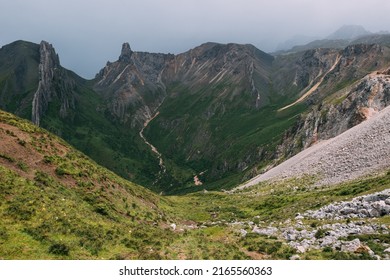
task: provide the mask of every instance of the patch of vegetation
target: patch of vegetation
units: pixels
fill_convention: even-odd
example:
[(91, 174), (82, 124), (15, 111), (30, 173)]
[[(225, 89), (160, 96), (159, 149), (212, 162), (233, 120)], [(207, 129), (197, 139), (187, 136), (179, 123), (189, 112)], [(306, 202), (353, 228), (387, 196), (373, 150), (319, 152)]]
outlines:
[(307, 260), (375, 260), (375, 258), (367, 253), (368, 252), (358, 253), (342, 252), (329, 247), (326, 247), (321, 250), (311, 250), (307, 252), (304, 254), (302, 259)]
[(288, 259), (297, 252), (294, 249), (280, 241), (273, 238), (252, 233), (249, 233), (241, 242), (244, 248), (251, 252), (256, 252), (262, 254), (266, 257), (274, 259)]
[(314, 236), (316, 239), (320, 239), (325, 237), (327, 231), (324, 229), (321, 228), (317, 230)]
[(385, 234), (367, 234), (361, 235), (348, 236), (346, 239), (348, 240), (352, 240), (356, 238), (357, 238), (362, 242), (366, 243), (369, 248), (376, 254), (380, 256), (383, 255), (384, 251), (387, 247), (386, 247), (382, 244), (390, 244), (390, 236)]
[(0, 153), (0, 158), (2, 158), (6, 160), (11, 163), (13, 163), (17, 161), (12, 157), (8, 155)]
[(63, 256), (68, 256), (69, 254), (69, 247), (66, 245), (62, 243), (55, 243), (50, 246), (48, 252), (51, 254)]
[(23, 162), (19, 161), (17, 164), (17, 165), (22, 171), (27, 172), (28, 170), (29, 169), (27, 164)]

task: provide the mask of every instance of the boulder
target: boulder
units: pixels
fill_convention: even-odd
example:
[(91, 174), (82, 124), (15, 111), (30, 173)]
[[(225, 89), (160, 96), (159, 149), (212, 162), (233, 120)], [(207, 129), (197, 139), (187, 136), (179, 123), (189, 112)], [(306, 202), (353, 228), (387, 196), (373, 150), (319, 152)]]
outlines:
[(246, 236), (248, 232), (246, 230), (242, 229), (240, 229), (240, 233), (242, 237), (246, 237)]
[(377, 209), (373, 208), (369, 210), (368, 210), (370, 218), (371, 217), (380, 217), (380, 213)]
[(347, 242), (346, 242), (341, 245), (341, 251), (344, 252), (352, 252), (352, 253), (357, 251), (362, 245), (359, 239), (357, 238), (351, 241)]
[(345, 207), (340, 210), (340, 214), (343, 215), (356, 214), (357, 212), (358, 211), (354, 208), (349, 207)]
[(254, 233), (261, 234), (259, 235), (275, 236), (278, 231), (278, 229), (274, 227), (260, 228), (256, 226), (255, 226), (252, 231)]
[(385, 200), (389, 198), (389, 195), (381, 193), (377, 193), (377, 194), (370, 195), (363, 198), (363, 201), (368, 202), (372, 202), (381, 201)]
[(299, 253), (305, 253), (307, 249), (305, 246), (300, 245), (299, 244), (296, 248)]
[(372, 207), (378, 211), (380, 216), (382, 216), (386, 215), (390, 213), (390, 206), (385, 203), (385, 201), (378, 201), (374, 203), (373, 203)]
[(291, 256), (290, 259), (291, 260), (300, 260), (300, 256), (296, 254), (296, 255)]
[(358, 212), (358, 213), (361, 218), (368, 217), (369, 216), (369, 212), (365, 209), (360, 209)]

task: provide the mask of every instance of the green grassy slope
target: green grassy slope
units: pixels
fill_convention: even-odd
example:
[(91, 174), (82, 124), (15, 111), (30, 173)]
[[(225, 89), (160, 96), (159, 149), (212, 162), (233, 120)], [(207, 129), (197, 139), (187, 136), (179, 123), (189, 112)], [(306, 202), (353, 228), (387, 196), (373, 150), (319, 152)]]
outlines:
[[(390, 187), (390, 173), (321, 189), (311, 188), (310, 178), (274, 183), (263, 183), (257, 186), (233, 193), (221, 192), (199, 192), (182, 196), (162, 197), (123, 179), (95, 163), (57, 137), (13, 115), (0, 111), (0, 259), (265, 259), (287, 259), (297, 252), (284, 242), (286, 241), (250, 233), (253, 224), (260, 226), (274, 225), (309, 209), (315, 209), (335, 201), (346, 200), (359, 195), (379, 191)], [(322, 251), (313, 250), (301, 256), (308, 259), (363, 258), (368, 256), (326, 250)], [(384, 236), (360, 236), (361, 240), (370, 244)], [(388, 215), (375, 221), (390, 226)], [(246, 237), (241, 237), (241, 230), (250, 231)], [(379, 252), (382, 246), (371, 247)], [(317, 226), (317, 222), (309, 221), (312, 225)]]
[(159, 209), (160, 204), (165, 204), (164, 199), (139, 186), (124, 180), (98, 165), (60, 139), (29, 123), (7, 113), (0, 112), (0, 139), (1, 143), (0, 154), (0, 214), (1, 218), (0, 233), (0, 258), (11, 259), (37, 259), (58, 258), (62, 259), (119, 258), (154, 258), (140, 236), (150, 236), (150, 244), (158, 241), (152, 236), (171, 235), (164, 229), (168, 216)]

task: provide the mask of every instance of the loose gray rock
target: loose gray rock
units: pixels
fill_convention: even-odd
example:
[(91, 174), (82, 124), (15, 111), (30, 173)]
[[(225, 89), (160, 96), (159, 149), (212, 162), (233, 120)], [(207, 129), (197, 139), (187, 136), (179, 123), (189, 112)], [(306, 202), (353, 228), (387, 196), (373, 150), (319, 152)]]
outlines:
[(290, 257), (290, 260), (300, 260), (300, 256), (298, 255), (294, 255)]
[(351, 252), (353, 253), (357, 251), (362, 245), (359, 239), (355, 239), (349, 242), (344, 242), (346, 243), (342, 244), (341, 249), (342, 252)]
[(242, 229), (241, 228), (240, 233), (242, 237), (246, 237), (246, 236), (248, 232), (246, 230)]

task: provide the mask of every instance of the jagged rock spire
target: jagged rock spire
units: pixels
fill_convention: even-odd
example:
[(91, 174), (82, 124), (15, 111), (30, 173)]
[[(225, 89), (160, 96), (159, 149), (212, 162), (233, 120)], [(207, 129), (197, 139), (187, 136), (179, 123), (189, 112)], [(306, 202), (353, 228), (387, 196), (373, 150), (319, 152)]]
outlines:
[(40, 44), (39, 80), (38, 87), (34, 95), (32, 103), (32, 122), (38, 126), (39, 126), (42, 118), (53, 98), (57, 98), (61, 105), (59, 113), (60, 117), (64, 118), (70, 108), (74, 109), (75, 100), (72, 94), (72, 91), (74, 87), (74, 81), (68, 78), (66, 72), (61, 68), (59, 57), (52, 45), (43, 40)]
[(119, 57), (119, 61), (124, 62), (130, 62), (131, 57), (133, 53), (133, 52), (130, 47), (129, 43), (125, 42), (127, 43), (123, 43), (122, 46), (121, 55)]
[(40, 124), (41, 114), (46, 110), (49, 101), (51, 97), (51, 88), (52, 82), (54, 75), (54, 70), (60, 65), (59, 58), (54, 49), (52, 45), (45, 41), (40, 42), (40, 53), (39, 76), (39, 81), (38, 88), (34, 95), (32, 105), (32, 122), (39, 126)]

